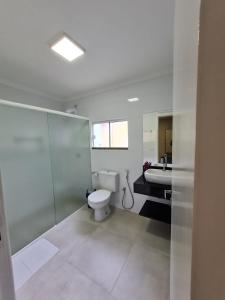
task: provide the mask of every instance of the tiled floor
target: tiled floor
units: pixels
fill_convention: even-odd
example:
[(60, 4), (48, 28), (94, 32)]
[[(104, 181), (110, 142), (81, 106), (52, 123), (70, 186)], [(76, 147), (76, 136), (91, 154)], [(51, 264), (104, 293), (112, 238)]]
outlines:
[(123, 210), (116, 209), (108, 219), (101, 223), (96, 223), (90, 210), (86, 206), (46, 234), (45, 238), (61, 250), (44, 266), (27, 281), (17, 292), (17, 300), (92, 300), (169, 300), (169, 266), (170, 232), (168, 225), (147, 219)]
[(56, 255), (55, 254), (60, 250), (52, 244), (47, 240), (43, 238), (39, 238), (41, 239), (36, 240), (32, 243), (17, 253), (12, 257), (12, 261), (14, 280), (15, 290), (19, 289), (26, 282), (43, 266), (52, 258)]

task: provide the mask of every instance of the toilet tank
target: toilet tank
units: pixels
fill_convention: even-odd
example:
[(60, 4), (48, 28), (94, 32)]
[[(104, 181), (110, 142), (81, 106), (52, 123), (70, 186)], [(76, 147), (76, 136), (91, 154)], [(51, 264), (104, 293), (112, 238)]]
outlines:
[(98, 172), (99, 188), (108, 190), (112, 192), (117, 192), (119, 188), (119, 175), (117, 172), (111, 171), (100, 171)]

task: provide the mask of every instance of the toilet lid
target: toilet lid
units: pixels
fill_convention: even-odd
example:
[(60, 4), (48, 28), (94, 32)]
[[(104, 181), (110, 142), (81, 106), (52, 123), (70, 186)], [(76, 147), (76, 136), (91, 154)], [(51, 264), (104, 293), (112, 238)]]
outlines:
[(107, 200), (110, 196), (111, 193), (109, 191), (105, 190), (98, 190), (94, 192), (89, 195), (88, 200), (95, 203), (100, 202)]

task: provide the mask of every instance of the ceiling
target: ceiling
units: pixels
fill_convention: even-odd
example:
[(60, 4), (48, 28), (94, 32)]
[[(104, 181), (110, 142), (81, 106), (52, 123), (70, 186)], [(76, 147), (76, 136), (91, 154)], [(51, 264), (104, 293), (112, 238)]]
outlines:
[[(80, 97), (84, 94), (118, 85), (169, 71), (172, 67), (173, 47), (173, 22), (174, 0), (63, 0), (22, 0), (18, 1), (12, 0), (1, 0), (0, 5), (0, 82), (6, 82), (45, 94), (54, 98), (66, 101)], [(61, 31), (65, 32), (86, 49), (85, 55), (72, 63), (65, 62), (50, 50), (48, 44)]]

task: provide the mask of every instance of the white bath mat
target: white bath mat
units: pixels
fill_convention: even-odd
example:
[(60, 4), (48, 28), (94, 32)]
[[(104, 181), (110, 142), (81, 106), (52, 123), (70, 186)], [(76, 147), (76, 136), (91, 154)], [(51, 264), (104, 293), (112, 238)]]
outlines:
[(13, 254), (12, 260), (15, 288), (17, 290), (36, 272), (52, 258), (59, 250), (58, 248), (44, 238), (40, 238), (23, 249), (14, 255)]

